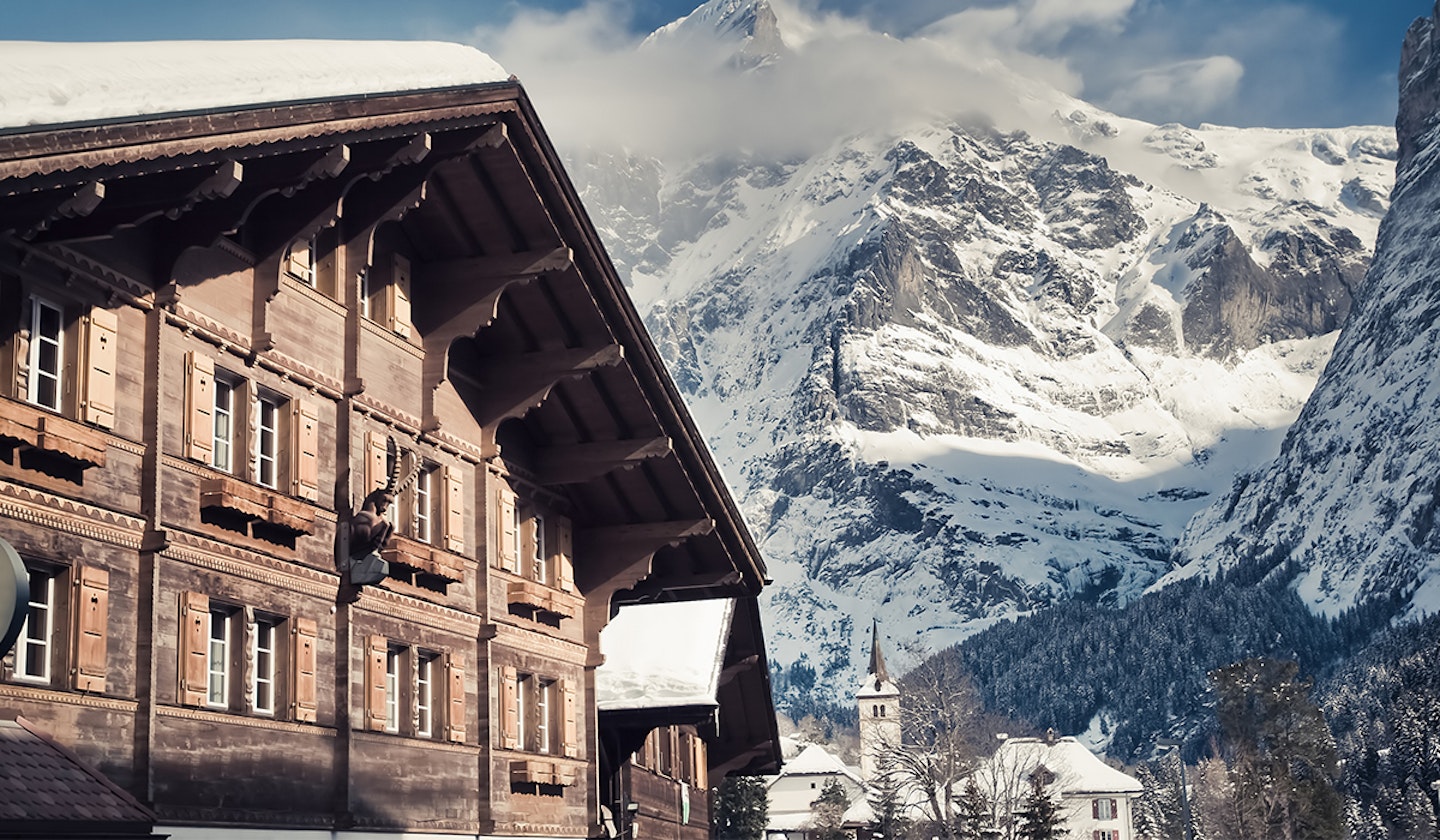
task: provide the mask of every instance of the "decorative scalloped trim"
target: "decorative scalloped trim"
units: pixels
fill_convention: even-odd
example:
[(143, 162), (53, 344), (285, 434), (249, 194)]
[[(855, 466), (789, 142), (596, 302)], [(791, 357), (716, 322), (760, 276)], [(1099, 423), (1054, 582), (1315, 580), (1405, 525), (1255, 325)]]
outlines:
[(494, 624), (496, 635), (493, 641), (505, 647), (518, 651), (545, 655), (557, 661), (583, 668), (588, 660), (589, 649), (582, 643), (560, 638), (499, 620)]
[(85, 279), (117, 294), (128, 303), (148, 312), (155, 306), (155, 292), (142, 282), (123, 273), (106, 264), (93, 260), (84, 254), (60, 245), (51, 245), (39, 247), (25, 243), (19, 243), (27, 252), (61, 267), (74, 271)]
[(446, 752), (473, 755), (477, 755), (482, 751), (478, 744), (459, 744), (420, 737), (405, 736), (394, 733), (383, 733), (364, 730), (353, 730), (352, 739), (358, 742), (369, 741), (393, 746), (402, 741), (405, 746), (432, 752)]
[(154, 709), (157, 716), (203, 721), (209, 723), (231, 724), (251, 728), (332, 738), (336, 737), (336, 730), (331, 727), (277, 720), (271, 718), (201, 709), (157, 704)]
[(134, 713), (138, 710), (139, 703), (133, 700), (93, 695), (67, 691), (18, 685), (9, 683), (0, 683), (0, 697), (39, 702), (59, 703), (66, 705), (105, 709), (116, 711)]
[(209, 342), (223, 348), (230, 348), (240, 356), (248, 356), (252, 351), (249, 338), (207, 316), (186, 304), (176, 301), (166, 313), (166, 320), (170, 323), (196, 333)]
[(139, 549), (145, 526), (144, 519), (119, 513), (0, 480), (0, 516), (111, 543), (133, 549)]
[(318, 598), (333, 599), (338, 587), (339, 578), (337, 574), (323, 572), (295, 563), (184, 532), (171, 531), (171, 544), (160, 553), (164, 557), (230, 575), (287, 589)]

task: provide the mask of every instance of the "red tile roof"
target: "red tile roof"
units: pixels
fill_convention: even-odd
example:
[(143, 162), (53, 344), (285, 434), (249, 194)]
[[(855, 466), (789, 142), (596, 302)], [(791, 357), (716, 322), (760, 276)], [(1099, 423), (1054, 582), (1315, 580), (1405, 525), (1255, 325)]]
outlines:
[(63, 834), (68, 831), (91, 833), (98, 830), (113, 833), (149, 836), (155, 816), (121, 788), (83, 762), (73, 753), (22, 717), (11, 720), (0, 720), (0, 834), (6, 835), (27, 829)]

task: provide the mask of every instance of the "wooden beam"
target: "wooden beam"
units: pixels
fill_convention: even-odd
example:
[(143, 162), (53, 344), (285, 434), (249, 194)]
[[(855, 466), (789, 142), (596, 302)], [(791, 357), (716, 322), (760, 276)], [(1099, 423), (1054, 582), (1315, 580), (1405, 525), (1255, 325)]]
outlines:
[(561, 380), (585, 375), (595, 370), (620, 363), (624, 359), (623, 346), (616, 344), (526, 354), (512, 359), (498, 358), (485, 360), (495, 369), (495, 374), (482, 381), (480, 416), (476, 418), (483, 427), (506, 419), (520, 417), (542, 404), (552, 390)]
[(492, 257), (483, 257), (424, 263), (416, 266), (416, 288), (425, 290), (415, 301), (414, 323), (422, 335), (442, 335), (436, 342), (445, 346), (459, 336), (471, 335), (490, 324), (496, 315), (500, 296), (512, 286), (524, 284), (544, 273), (567, 269), (572, 263), (572, 252), (563, 245), (553, 248)]
[(756, 654), (751, 654), (729, 665), (725, 666), (719, 677), (718, 685), (722, 686), (731, 682), (743, 672), (756, 668), (760, 662), (760, 656)]
[(547, 273), (568, 270), (573, 264), (573, 252), (562, 244), (550, 248), (500, 255), (475, 257), (433, 262), (425, 265), (424, 271), (430, 282), (447, 287), (458, 286), (462, 288), (472, 283), (487, 280), (500, 280), (518, 277), (532, 277)]
[(97, 180), (85, 184), (69, 197), (59, 202), (49, 213), (39, 220), (22, 235), (22, 239), (31, 240), (61, 219), (73, 219), (87, 217), (98, 207), (105, 197), (106, 191), (104, 183)]
[(555, 485), (583, 483), (600, 477), (617, 469), (633, 467), (645, 460), (667, 456), (673, 451), (670, 437), (662, 437), (644, 439), (609, 441), (550, 447), (539, 451), (535, 470), (540, 484)]
[(577, 548), (577, 556), (583, 556), (585, 551), (604, 553), (653, 547), (652, 551), (670, 545), (676, 545), (691, 537), (707, 535), (715, 529), (714, 519), (705, 518), (586, 528), (576, 531), (575, 540), (582, 548)]

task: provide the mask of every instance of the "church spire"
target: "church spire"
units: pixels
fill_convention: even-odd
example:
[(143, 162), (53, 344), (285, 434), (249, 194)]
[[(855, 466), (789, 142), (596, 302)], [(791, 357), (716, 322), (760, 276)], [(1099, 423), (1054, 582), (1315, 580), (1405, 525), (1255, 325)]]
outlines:
[(874, 676), (877, 689), (890, 680), (886, 667), (880, 645), (878, 633), (878, 619), (872, 619), (872, 648), (868, 675)]

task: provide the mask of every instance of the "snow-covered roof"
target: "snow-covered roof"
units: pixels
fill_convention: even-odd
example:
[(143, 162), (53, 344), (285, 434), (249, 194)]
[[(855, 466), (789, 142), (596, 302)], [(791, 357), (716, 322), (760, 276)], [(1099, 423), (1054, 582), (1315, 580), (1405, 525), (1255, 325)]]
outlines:
[(734, 605), (733, 600), (706, 600), (624, 606), (601, 632), (600, 646), (606, 662), (596, 669), (597, 708), (603, 712), (718, 704), (717, 691)]
[(1022, 776), (1027, 775), (1041, 765), (1055, 775), (1054, 788), (1063, 795), (1140, 793), (1143, 789), (1138, 780), (1104, 763), (1085, 746), (1073, 737), (1063, 737), (1049, 741), (1037, 738), (1010, 738), (1001, 745), (989, 765), (977, 771), (977, 775), (993, 772)]
[(856, 694), (856, 698), (863, 699), (877, 697), (891, 697), (899, 695), (899, 687), (891, 680), (881, 680), (877, 675), (871, 674), (866, 676)]
[(427, 90), (506, 81), (510, 77), (491, 57), (471, 47), (446, 42), (388, 41), (270, 40), (76, 43), (0, 42), (0, 128), (73, 123), (374, 94)]

